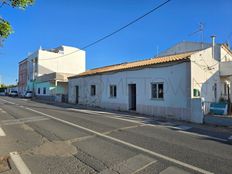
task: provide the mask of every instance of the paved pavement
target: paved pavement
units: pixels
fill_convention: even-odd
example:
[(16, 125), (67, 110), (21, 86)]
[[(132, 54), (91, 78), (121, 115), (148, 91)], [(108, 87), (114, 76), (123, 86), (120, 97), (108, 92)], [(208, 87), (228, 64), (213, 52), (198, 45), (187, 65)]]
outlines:
[(98, 173), (105, 174), (172, 174), (207, 173), (230, 174), (232, 170), (232, 147), (230, 138), (232, 134), (231, 129), (228, 129), (204, 126), (182, 122), (165, 121), (152, 118), (141, 117), (140, 115), (115, 112), (107, 112), (99, 109), (95, 110), (88, 108), (70, 105), (59, 105), (49, 104), (18, 98), (0, 97), (0, 174), (25, 174), (30, 173), (41, 174), (56, 174), (69, 173), (92, 174)]

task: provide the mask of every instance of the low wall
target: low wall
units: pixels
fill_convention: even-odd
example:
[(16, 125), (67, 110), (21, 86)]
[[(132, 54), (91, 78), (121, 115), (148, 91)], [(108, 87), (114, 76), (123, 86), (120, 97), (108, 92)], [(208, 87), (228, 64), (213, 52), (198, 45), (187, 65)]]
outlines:
[(196, 123), (201, 123), (201, 124), (203, 123), (204, 115), (203, 111), (202, 102), (201, 98), (195, 98), (191, 99), (191, 116), (190, 121)]
[(55, 101), (55, 96), (37, 96), (34, 98), (41, 100), (54, 101)]
[(204, 119), (204, 123), (207, 124), (209, 124), (219, 126), (232, 126), (232, 117), (230, 116), (223, 116), (219, 115), (221, 116), (211, 115), (205, 115)]

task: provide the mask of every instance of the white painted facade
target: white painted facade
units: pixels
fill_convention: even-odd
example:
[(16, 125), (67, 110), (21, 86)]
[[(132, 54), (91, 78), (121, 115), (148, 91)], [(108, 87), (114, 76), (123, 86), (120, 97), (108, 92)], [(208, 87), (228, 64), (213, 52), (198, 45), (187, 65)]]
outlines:
[[(214, 58), (213, 55), (213, 49), (208, 44), (207, 47), (192, 54), (189, 61), (167, 63), (150, 67), (145, 67), (138, 69), (124, 70), (116, 72), (107, 73), (103, 73), (99, 75), (94, 75), (72, 78), (69, 79), (69, 102), (116, 110), (128, 111), (130, 109), (129, 84), (136, 84), (136, 112), (142, 114), (173, 118), (192, 122), (203, 123), (203, 117), (202, 103), (203, 99), (207, 103), (219, 101), (222, 94), (222, 86), (223, 80), (220, 75), (219, 64), (222, 57), (225, 57), (224, 49), (218, 46), (214, 48)], [(152, 99), (151, 90), (151, 84), (159, 82), (164, 84), (164, 99)], [(117, 97), (110, 97), (110, 85), (116, 85), (117, 89)], [(96, 96), (91, 96), (91, 85), (96, 85)], [(169, 56), (172, 52), (171, 50), (177, 50), (175, 49), (170, 49), (166, 52)], [(180, 52), (185, 52), (185, 48), (179, 48)], [(188, 46), (186, 51), (192, 51)], [(232, 59), (227, 53), (228, 60)], [(76, 91), (76, 86), (78, 86), (78, 95)], [(194, 94), (198, 91), (199, 95)]]
[(65, 46), (60, 46), (60, 47), (50, 50), (43, 50), (41, 49), (37, 51), (32, 54), (27, 58), (30, 63), (29, 64), (29, 79), (32, 80), (37, 76), (40, 76), (45, 74), (49, 74), (55, 72), (63, 73), (76, 74), (83, 72), (86, 70), (86, 64), (85, 51), (81, 50), (77, 48)]
[[(54, 73), (58, 73), (63, 74), (61, 73), (69, 74), (71, 75), (80, 73), (85, 71), (86, 69), (86, 62), (85, 51), (81, 50), (77, 48), (66, 46), (60, 46), (60, 47), (48, 50), (42, 49), (40, 49), (29, 55), (25, 60), (27, 60), (27, 71), (24, 71), (28, 74), (24, 75), (27, 77), (27, 83), (25, 89), (20, 93), (24, 94), (27, 90), (34, 91), (34, 94), (43, 96), (44, 95), (50, 95), (51, 91), (51, 90), (47, 89), (46, 94), (42, 93), (38, 94), (38, 89), (36, 88), (42, 88), (40, 89), (47, 88), (48, 85), (49, 87), (50, 82), (48, 81), (40, 84), (40, 85), (44, 84), (44, 86), (42, 86), (38, 87), (39, 84), (35, 82), (37, 78), (42, 76)], [(57, 79), (53, 79), (54, 82)], [(68, 92), (65, 89), (66, 93)]]
[[(156, 114), (157, 108), (160, 110), (160, 115), (164, 112), (168, 112), (167, 108), (172, 108), (172, 111), (180, 113), (180, 117), (185, 117), (189, 111), (187, 111), (188, 105), (186, 93), (187, 85), (186, 81), (188, 72), (189, 63), (181, 63), (183, 64), (174, 65), (166, 67), (158, 68), (147, 68), (139, 70), (118, 72), (110, 74), (98, 75), (94, 76), (90, 76), (78, 79), (70, 79), (69, 84), (69, 102), (74, 103), (76, 99), (75, 90), (75, 86), (79, 86), (79, 103), (94, 106), (119, 110), (129, 110), (128, 85), (131, 84), (136, 84), (137, 109), (136, 111), (140, 113), (145, 113), (147, 114), (152, 113)], [(164, 82), (164, 99), (151, 99), (151, 83), (156, 82)], [(117, 85), (117, 97), (115, 98), (110, 97), (110, 93), (109, 89), (110, 85)], [(90, 96), (90, 85), (96, 85), (96, 96)], [(166, 114), (172, 115), (172, 113), (168, 113)]]

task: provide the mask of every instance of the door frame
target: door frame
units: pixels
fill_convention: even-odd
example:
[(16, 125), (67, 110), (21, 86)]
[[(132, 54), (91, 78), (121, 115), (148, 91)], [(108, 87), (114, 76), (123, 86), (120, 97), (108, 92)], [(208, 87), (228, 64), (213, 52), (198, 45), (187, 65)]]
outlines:
[(77, 84), (75, 87), (75, 95), (76, 93), (75, 98), (75, 103), (78, 104), (79, 102), (79, 86)]
[(136, 84), (134, 83), (130, 84), (128, 84), (128, 110), (135, 111), (136, 111), (137, 102), (136, 95)]

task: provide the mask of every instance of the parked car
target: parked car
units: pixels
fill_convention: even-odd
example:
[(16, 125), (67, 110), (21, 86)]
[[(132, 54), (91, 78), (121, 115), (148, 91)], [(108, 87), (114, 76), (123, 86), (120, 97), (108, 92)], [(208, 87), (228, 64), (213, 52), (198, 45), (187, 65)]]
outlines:
[(32, 91), (26, 91), (25, 95), (23, 96), (26, 98), (32, 98)]
[(7, 94), (4, 92), (0, 92), (0, 96), (5, 96)]
[(16, 91), (11, 91), (9, 94), (9, 96), (15, 97), (18, 96), (18, 92)]

